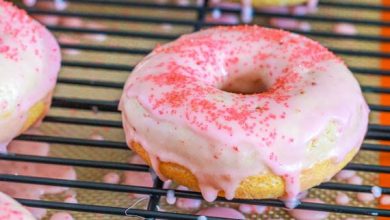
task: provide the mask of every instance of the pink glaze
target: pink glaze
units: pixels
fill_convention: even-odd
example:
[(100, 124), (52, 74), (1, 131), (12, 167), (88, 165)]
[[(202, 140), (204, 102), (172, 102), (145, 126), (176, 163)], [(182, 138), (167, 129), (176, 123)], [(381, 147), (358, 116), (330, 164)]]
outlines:
[(340, 181), (342, 180), (346, 180), (350, 178), (351, 178), (356, 175), (356, 171), (348, 170), (343, 170), (339, 172), (335, 177), (336, 179)]
[(172, 31), (173, 27), (171, 24), (165, 23), (166, 24), (161, 24), (160, 26), (163, 31), (168, 32)]
[[(301, 172), (319, 162), (330, 159), (336, 164), (343, 160), (347, 153), (360, 147), (367, 128), (368, 116), (368, 108), (357, 81), (341, 60), (319, 44), (304, 37), (286, 32), (253, 26), (235, 26), (214, 28), (184, 36), (173, 42), (157, 48), (136, 66), (126, 83), (119, 107), (122, 112), (127, 143), (134, 141), (140, 143), (149, 155), (153, 168), (160, 177), (165, 179), (159, 170), (158, 161), (172, 162), (185, 166), (196, 176), (201, 191), (206, 201), (213, 201), (219, 191), (224, 191), (227, 199), (232, 199), (240, 182), (250, 176), (271, 172), (284, 178), (286, 187), (286, 196), (291, 199), (301, 191), (299, 179)], [(328, 97), (327, 102), (322, 101), (325, 93)]]
[(203, 209), (196, 213), (198, 215), (199, 215), (207, 217), (219, 217), (224, 218), (241, 219), (245, 219), (245, 216), (236, 210), (231, 208), (221, 207), (209, 207), (211, 208), (207, 208)]
[(239, 209), (242, 213), (247, 214), (263, 214), (267, 209), (268, 208), (264, 206), (254, 205), (241, 204), (239, 207)]
[[(80, 44), (80, 40), (79, 40), (75, 38), (70, 37), (66, 35), (61, 35), (58, 40), (59, 40), (60, 43), (67, 44)], [(80, 50), (76, 49), (64, 49), (62, 50), (65, 54), (70, 55), (76, 55), (80, 54)]]
[(106, 183), (115, 184), (119, 183), (120, 179), (120, 177), (117, 173), (111, 172), (109, 173), (107, 173), (103, 178), (103, 182)]
[(28, 110), (39, 101), (44, 99), (55, 86), (57, 75), (59, 71), (61, 61), (59, 46), (52, 34), (43, 26), (28, 16), (25, 11), (18, 9), (8, 2), (0, 0), (0, 65), (1, 69), (0, 80), (0, 152), (6, 152), (6, 146), (13, 138), (19, 134), (27, 118)]
[(333, 32), (346, 35), (356, 35), (358, 32), (355, 25), (348, 23), (337, 23), (333, 28)]
[[(31, 163), (8, 161), (0, 161), (0, 173), (7, 174), (42, 177), (45, 178), (53, 178), (71, 180), (76, 180), (76, 174), (74, 168), (69, 166), (51, 165), (35, 163)], [(36, 200), (47, 194), (55, 194), (63, 192), (68, 188), (62, 187), (15, 183), (11, 184), (7, 182), (0, 182), (0, 190), (8, 194), (13, 197), (30, 199), (34, 199)], [(49, 145), (45, 143), (17, 141), (14, 141), (7, 147), (10, 153), (22, 154), (38, 156), (48, 156), (49, 152)], [(41, 218), (46, 214), (44, 209), (29, 208), (37, 218)]]
[[(176, 203), (176, 207), (177, 207), (181, 209), (190, 210), (195, 209), (199, 209), (202, 203), (201, 200), (196, 199), (182, 198), (178, 198)], [(186, 191), (189, 189), (186, 187), (182, 186), (178, 186), (177, 189), (180, 190)]]
[(363, 181), (363, 180), (360, 176), (354, 175), (356, 176), (353, 176), (349, 178), (348, 177), (347, 183), (352, 184), (358, 185), (362, 185)]
[(187, 6), (191, 4), (190, 0), (176, 0), (177, 5), (182, 6)]
[[(127, 171), (123, 173), (124, 177), (123, 184), (127, 185), (131, 185), (148, 187), (152, 187), (153, 185), (153, 181), (151, 176), (150, 173), (143, 172), (139, 172)], [(145, 162), (137, 155), (132, 155), (129, 160), (130, 163), (135, 164), (145, 164)], [(138, 198), (143, 198), (149, 196), (145, 194), (131, 194), (131, 196)]]
[(64, 201), (66, 203), (68, 203), (77, 204), (78, 202), (77, 198), (72, 196), (69, 196), (65, 198)]
[[(298, 209), (291, 209), (293, 210), (288, 210), (289, 214), (297, 220), (321, 220), (326, 219), (329, 215), (329, 213), (327, 212), (317, 211)], [(321, 203), (321, 204), (325, 203), (321, 200), (316, 198), (315, 199), (307, 198), (305, 199), (303, 199), (302, 202), (317, 203)]]
[(369, 193), (357, 193), (357, 199), (361, 202), (367, 203), (373, 201), (375, 198), (373, 194)]
[(350, 198), (344, 193), (339, 192), (336, 197), (336, 203), (339, 205), (346, 205), (350, 202)]
[[(103, 34), (85, 34), (84, 36), (88, 39), (94, 40), (95, 41), (102, 42), (106, 40), (107, 39), (107, 35)], [(99, 23), (93, 22), (89, 22), (85, 24), (85, 27), (89, 29), (92, 29), (103, 30), (108, 28), (106, 26)]]
[(74, 219), (70, 213), (64, 212), (60, 212), (53, 214), (50, 219), (51, 220), (74, 220)]
[(285, 18), (273, 18), (271, 19), (270, 20), (270, 24), (275, 27), (286, 29), (295, 30), (309, 31), (311, 30), (311, 26), (308, 22), (304, 22), (293, 19)]
[(70, 27), (79, 28), (83, 27), (84, 25), (84, 23), (82, 19), (75, 17), (65, 17), (67, 18), (62, 18), (61, 21), (61, 25)]
[(31, 213), (20, 204), (16, 201), (7, 195), (1, 192), (0, 193), (0, 220), (33, 220), (35, 219)]
[(216, 18), (212, 16), (207, 16), (206, 18), (206, 22), (211, 23), (216, 23), (233, 24), (238, 24), (239, 22), (239, 21), (238, 17), (234, 14), (229, 14), (227, 13), (220, 16), (221, 17)]
[(101, 135), (96, 133), (94, 133), (90, 135), (90, 138), (93, 140), (98, 140), (102, 141), (106, 139)]
[(385, 195), (381, 197), (380, 200), (380, 204), (383, 205), (390, 205), (390, 196), (389, 195)]

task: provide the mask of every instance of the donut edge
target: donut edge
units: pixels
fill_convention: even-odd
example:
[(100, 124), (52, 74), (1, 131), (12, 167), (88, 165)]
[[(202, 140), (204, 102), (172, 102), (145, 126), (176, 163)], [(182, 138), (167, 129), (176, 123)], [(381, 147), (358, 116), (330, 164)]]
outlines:
[(45, 97), (36, 103), (28, 110), (27, 114), (27, 118), (25, 122), (24, 123), (23, 127), (20, 132), (20, 134), (26, 131), (37, 124), (38, 126), (46, 115), (50, 108), (52, 100), (52, 91), (50, 91)]
[[(251, 176), (243, 180), (237, 188), (235, 194), (235, 198), (246, 199), (256, 199), (279, 198), (285, 195), (285, 186), (284, 181), (281, 177), (272, 173), (268, 173), (263, 175)], [(355, 148), (351, 151), (350, 151), (342, 161), (336, 164), (330, 159), (318, 163), (310, 168), (302, 171), (300, 179), (301, 183), (301, 191), (303, 191), (318, 185), (332, 177), (351, 161), (358, 152), (360, 148)], [(161, 174), (168, 179), (170, 179), (193, 190), (200, 191), (197, 180), (194, 174), (184, 166), (175, 163), (159, 161), (159, 166)], [(147, 152), (142, 145), (133, 141), (127, 144), (151, 167), (151, 161)], [(220, 191), (217, 195), (222, 197), (224, 196), (224, 192)]]

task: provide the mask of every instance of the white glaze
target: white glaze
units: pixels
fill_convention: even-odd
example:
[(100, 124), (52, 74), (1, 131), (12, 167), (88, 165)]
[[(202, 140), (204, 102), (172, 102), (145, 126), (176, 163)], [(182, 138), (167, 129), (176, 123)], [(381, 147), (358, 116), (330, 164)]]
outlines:
[[(137, 65), (126, 84), (120, 104), (128, 143), (135, 141), (141, 144), (148, 153), (154, 169), (160, 177), (164, 178), (159, 171), (158, 161), (173, 162), (187, 167), (197, 178), (202, 194), (207, 201), (213, 201), (222, 189), (228, 199), (232, 199), (240, 182), (247, 177), (272, 172), (284, 178), (286, 183), (286, 194), (290, 199), (300, 192), (299, 178), (301, 171), (308, 168), (321, 161), (332, 159), (336, 163), (342, 161), (346, 154), (360, 146), (367, 128), (368, 118), (368, 108), (357, 82), (345, 65), (336, 57), (317, 43), (301, 36), (281, 31), (251, 26), (237, 26), (211, 29), (182, 37), (176, 41), (157, 48)], [(267, 91), (248, 95), (237, 94), (221, 91), (222, 86), (243, 90), (251, 87), (245, 81), (248, 77), (231, 82), (245, 74), (249, 74), (251, 82), (255, 79), (261, 80)]]

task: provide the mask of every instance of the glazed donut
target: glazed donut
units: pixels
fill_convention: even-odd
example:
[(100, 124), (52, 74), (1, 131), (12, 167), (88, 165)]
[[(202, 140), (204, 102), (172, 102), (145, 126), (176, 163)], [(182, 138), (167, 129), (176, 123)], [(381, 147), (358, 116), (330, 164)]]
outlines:
[(35, 219), (31, 213), (20, 204), (16, 201), (7, 195), (1, 192), (0, 193), (0, 219), (25, 220), (35, 220)]
[(29, 17), (26, 12), (17, 8), (10, 3), (0, 0), (0, 152), (6, 151), (6, 146), (11, 140), (34, 124), (40, 121), (48, 110), (51, 102), (51, 95), (55, 85), (60, 66), (61, 59), (59, 46), (55, 39), (49, 31), (36, 21)]
[(158, 47), (138, 64), (126, 82), (120, 105), (128, 145), (150, 165), (162, 179), (170, 179), (195, 190), (200, 190), (207, 201), (212, 201), (219, 195), (228, 198), (275, 198), (280, 197), (293, 198), (300, 192), (329, 179), (350, 161), (360, 148), (367, 128), (369, 110), (357, 81), (341, 60), (318, 43), (302, 36), (283, 31), (253, 26), (237, 26), (233, 27), (218, 27), (182, 36), (178, 40)]

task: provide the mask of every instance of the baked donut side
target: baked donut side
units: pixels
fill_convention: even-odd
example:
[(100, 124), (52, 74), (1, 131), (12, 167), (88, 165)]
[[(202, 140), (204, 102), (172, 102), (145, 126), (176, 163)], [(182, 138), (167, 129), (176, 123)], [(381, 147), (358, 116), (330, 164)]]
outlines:
[(15, 137), (42, 119), (50, 107), (52, 95), (60, 67), (61, 56), (59, 46), (53, 35), (42, 25), (27, 15), (25, 11), (17, 8), (12, 3), (0, 0), (0, 108), (0, 151), (4, 152), (8, 143)]
[[(285, 184), (283, 178), (270, 172), (263, 174), (254, 176), (250, 176), (241, 181), (235, 192), (235, 198), (248, 199), (256, 199), (279, 198), (286, 194)], [(302, 171), (300, 178), (300, 191), (304, 191), (310, 188), (318, 185), (324, 181), (329, 180), (329, 177), (333, 176), (338, 172), (356, 155), (358, 147), (349, 153), (340, 163), (335, 163), (331, 160), (322, 161), (307, 169)], [(179, 184), (189, 187), (193, 190), (200, 191), (199, 184), (194, 174), (188, 169), (184, 165), (180, 165), (175, 163), (169, 162), (158, 161), (159, 172), (166, 178), (173, 180)], [(127, 144), (150, 166), (152, 166), (151, 161), (148, 154), (142, 146), (136, 142), (132, 142)], [(218, 196), (224, 197), (225, 195), (224, 191), (219, 191)]]

